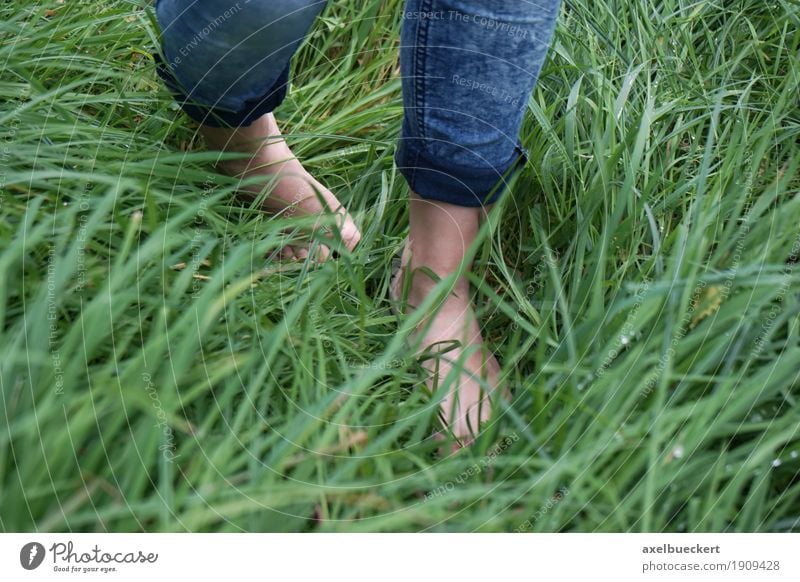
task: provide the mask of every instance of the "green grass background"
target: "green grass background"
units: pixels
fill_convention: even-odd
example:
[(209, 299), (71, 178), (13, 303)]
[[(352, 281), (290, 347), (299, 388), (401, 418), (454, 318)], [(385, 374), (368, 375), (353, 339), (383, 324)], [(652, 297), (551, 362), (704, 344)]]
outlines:
[(0, 135), (0, 531), (800, 531), (800, 316), (800, 202), (798, 177), (800, 9), (794, 1), (568, 0), (538, 87), (530, 100), (522, 137), (532, 159), (477, 251), (475, 300), (488, 338), (515, 395), (473, 448), (443, 460), (430, 438), (436, 409), (420, 387), (423, 375), (402, 342), (413, 321), (394, 318), (387, 302), (388, 268), (407, 230), (406, 187), (391, 164), (403, 108), (396, 66), (401, 2), (335, 0), (295, 59), (296, 85), (278, 114), (299, 157), (352, 209), (365, 235), (355, 254), (321, 266), (270, 263), (262, 256), (284, 242), (285, 220), (270, 220), (230, 200), (237, 183), (215, 173), (190, 120), (181, 114), (155, 76), (151, 53), (158, 41), (151, 9), (146, 2), (12, 2), (0, 6)]

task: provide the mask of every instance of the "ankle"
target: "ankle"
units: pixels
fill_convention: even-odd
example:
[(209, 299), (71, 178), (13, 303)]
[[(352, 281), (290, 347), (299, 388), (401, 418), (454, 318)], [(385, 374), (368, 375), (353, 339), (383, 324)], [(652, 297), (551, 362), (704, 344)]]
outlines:
[[(407, 265), (403, 270), (401, 284), (405, 287), (407, 279), (407, 294), (406, 298), (409, 306), (416, 307), (422, 304), (436, 288), (442, 278), (446, 278), (450, 274), (440, 274), (438, 279), (433, 279), (427, 271)], [(462, 276), (448, 284), (440, 298), (432, 308), (434, 310), (441, 308), (445, 309), (449, 306), (458, 309), (462, 309), (468, 304), (469, 296), (469, 283), (466, 277)], [(404, 292), (401, 287), (400, 293)]]

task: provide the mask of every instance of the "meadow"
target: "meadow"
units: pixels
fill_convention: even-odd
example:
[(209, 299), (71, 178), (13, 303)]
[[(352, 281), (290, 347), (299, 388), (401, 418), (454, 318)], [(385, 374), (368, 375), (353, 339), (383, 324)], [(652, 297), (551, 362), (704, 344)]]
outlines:
[(352, 211), (365, 236), (355, 251), (323, 264), (268, 261), (264, 257), (287, 242), (286, 228), (303, 222), (295, 217), (271, 219), (233, 199), (237, 181), (215, 172), (192, 121), (180, 112), (153, 70), (158, 31), (149, 1), (10, 1), (0, 9), (0, 531), (633, 532), (800, 532), (800, 174), (800, 5), (793, 1), (567, 0), (537, 89), (528, 104), (522, 139), (531, 160), (482, 232), (472, 281), (483, 329), (513, 394), (472, 447), (444, 458), (432, 438), (437, 413), (422, 385), (424, 372), (403, 341), (419, 318), (395, 316), (387, 297), (391, 266), (407, 231), (406, 186), (391, 162), (402, 115), (397, 46), (402, 13), (401, 0), (332, 1), (294, 61), (295, 82), (277, 114), (297, 155)]

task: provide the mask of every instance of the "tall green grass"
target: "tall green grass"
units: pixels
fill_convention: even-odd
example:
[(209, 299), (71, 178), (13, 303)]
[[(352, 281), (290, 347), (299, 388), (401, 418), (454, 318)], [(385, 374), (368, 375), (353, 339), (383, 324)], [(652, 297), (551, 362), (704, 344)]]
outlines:
[(285, 242), (286, 220), (271, 220), (231, 201), (236, 182), (215, 173), (192, 125), (157, 81), (150, 53), (158, 42), (151, 9), (146, 2), (14, 2), (0, 7), (0, 132), (3, 138), (0, 217), (0, 531), (800, 531), (800, 316), (800, 184), (799, 173), (800, 9), (795, 2), (567, 1), (522, 134), (532, 160), (483, 238), (474, 275), (478, 310), (514, 395), (473, 448), (443, 460), (430, 437), (437, 411), (421, 388), (424, 375), (402, 342), (412, 322), (393, 317), (387, 298), (389, 267), (407, 229), (404, 185), (391, 163), (403, 107), (396, 73), (401, 1), (332, 2), (295, 61), (296, 83), (279, 114), (297, 154), (355, 213), (365, 235), (355, 254), (321, 266), (271, 263), (262, 257)]

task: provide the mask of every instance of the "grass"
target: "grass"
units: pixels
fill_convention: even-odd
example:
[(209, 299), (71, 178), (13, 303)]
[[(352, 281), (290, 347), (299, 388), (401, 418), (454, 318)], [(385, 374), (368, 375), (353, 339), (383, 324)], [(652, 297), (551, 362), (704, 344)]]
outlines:
[(574, 0), (566, 2), (550, 56), (528, 108), (522, 139), (532, 159), (477, 250), (476, 299), (485, 329), (515, 396), (472, 449), (443, 460), (429, 437), (436, 412), (419, 386), (423, 374), (402, 344), (410, 323), (393, 317), (387, 298), (389, 267), (407, 229), (405, 186), (391, 163), (403, 107), (396, 70), (401, 1), (332, 2), (295, 61), (296, 83), (279, 115), (299, 156), (354, 212), (366, 235), (354, 255), (317, 267), (268, 263), (260, 258), (283, 242), (284, 221), (269, 220), (230, 201), (235, 182), (213, 172), (191, 121), (181, 114), (156, 78), (150, 53), (158, 39), (148, 2), (13, 2), (0, 7), (0, 132), (3, 138), (0, 217), (0, 531), (800, 531), (800, 329), (799, 142), (800, 8), (790, 0), (721, 2)]

